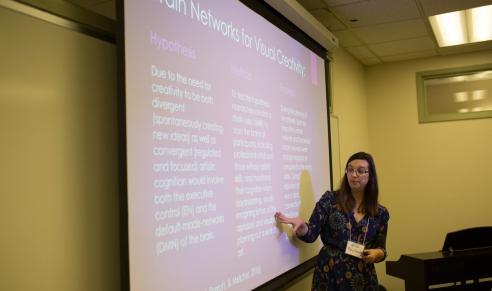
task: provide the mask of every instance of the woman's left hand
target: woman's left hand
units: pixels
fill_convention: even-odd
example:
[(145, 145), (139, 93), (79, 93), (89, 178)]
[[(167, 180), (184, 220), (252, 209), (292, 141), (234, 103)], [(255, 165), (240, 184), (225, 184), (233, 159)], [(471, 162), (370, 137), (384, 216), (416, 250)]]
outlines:
[(384, 252), (380, 249), (365, 249), (363, 252), (362, 256), (362, 260), (367, 263), (373, 263), (381, 261), (384, 257)]

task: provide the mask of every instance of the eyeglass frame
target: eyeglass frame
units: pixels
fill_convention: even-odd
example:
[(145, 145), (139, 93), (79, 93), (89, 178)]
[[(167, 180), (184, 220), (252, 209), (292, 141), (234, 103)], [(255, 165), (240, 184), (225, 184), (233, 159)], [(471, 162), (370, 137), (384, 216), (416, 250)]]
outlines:
[(347, 168), (345, 171), (346, 175), (353, 175), (355, 172), (356, 177), (360, 177), (368, 174), (369, 173), (369, 169), (364, 169), (366, 168), (358, 167), (360, 168), (355, 168), (351, 169)]

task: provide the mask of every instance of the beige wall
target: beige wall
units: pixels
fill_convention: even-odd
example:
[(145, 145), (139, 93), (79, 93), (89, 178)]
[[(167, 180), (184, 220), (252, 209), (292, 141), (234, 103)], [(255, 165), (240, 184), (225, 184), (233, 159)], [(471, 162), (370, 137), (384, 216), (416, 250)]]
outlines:
[[(446, 232), (470, 227), (492, 225), (492, 212), (489, 207), (492, 203), (492, 182), (490, 171), (492, 163), (492, 119), (482, 119), (418, 124), (415, 72), (487, 63), (492, 59), (492, 51), (464, 55), (417, 60), (371, 67), (367, 69), (366, 76), (369, 124), (369, 145), (378, 165), (382, 203), (388, 207), (391, 215), (388, 239), (389, 260), (398, 260), (401, 254), (435, 251), (441, 249)], [(381, 281), (391, 290), (403, 290), (403, 281), (390, 276), (381, 276)]]
[[(364, 68), (361, 64), (353, 59), (350, 55), (340, 48), (335, 51), (334, 58), (332, 65), (332, 98), (333, 110), (332, 115), (338, 118), (339, 147), (340, 155), (341, 171), (339, 176), (334, 178), (334, 185), (336, 189), (341, 176), (347, 159), (354, 153), (360, 151), (369, 151), (368, 122), (367, 104), (366, 93), (366, 84)], [(332, 136), (337, 133), (335, 122), (332, 129)], [(335, 153), (333, 158), (337, 158)]]
[(116, 84), (116, 61), (114, 45), (5, 9), (0, 7), (0, 231), (0, 290), (19, 291), (55, 291), (59, 290), (82, 291), (115, 291), (120, 289), (119, 256), (117, 151)]

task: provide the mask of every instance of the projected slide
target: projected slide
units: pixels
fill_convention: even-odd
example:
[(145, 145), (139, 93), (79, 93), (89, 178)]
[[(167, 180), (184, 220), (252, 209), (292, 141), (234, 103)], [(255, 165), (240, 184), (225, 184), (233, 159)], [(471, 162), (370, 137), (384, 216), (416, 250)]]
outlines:
[(306, 245), (291, 237), (291, 231), (277, 225), (274, 220), (274, 211), (281, 211), (291, 216), (302, 215), (307, 219), (320, 195), (330, 188), (328, 125), (324, 60), (238, 1), (158, 0), (124, 0), (126, 109), (130, 286), (134, 290), (250, 290), (282, 274), (317, 254), (321, 244)]

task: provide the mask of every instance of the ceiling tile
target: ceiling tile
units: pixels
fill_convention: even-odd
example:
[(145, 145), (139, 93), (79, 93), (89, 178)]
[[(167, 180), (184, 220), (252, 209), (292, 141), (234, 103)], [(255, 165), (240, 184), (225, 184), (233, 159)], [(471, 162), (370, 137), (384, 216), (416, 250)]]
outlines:
[(332, 32), (334, 31), (346, 29), (347, 27), (334, 16), (331, 12), (326, 9), (315, 9), (317, 10), (312, 10), (310, 11), (313, 16)]
[(365, 27), (355, 28), (350, 30), (357, 35), (359, 39), (367, 44), (372, 44), (385, 42), (389, 41), (420, 37), (428, 35), (428, 31), (425, 24), (423, 20), (419, 19), (413, 19), (415, 20), (410, 20), (398, 22), (383, 24), (385, 25), (377, 25)]
[(327, 6), (327, 4), (322, 0), (297, 0), (302, 6), (308, 10), (320, 9), (328, 7)]
[(342, 5), (346, 5), (352, 3), (364, 1), (366, 0), (324, 0), (325, 3), (330, 7), (338, 6)]
[(373, 65), (382, 64), (382, 62), (379, 58), (373, 57), (375, 58), (363, 58), (359, 60), (365, 65)]
[(455, 1), (445, 0), (420, 0), (425, 16), (430, 16), (449, 12), (454, 11), (467, 9), (475, 7), (483, 6), (492, 4), (492, 0), (471, 0), (461, 1), (453, 0)]
[(334, 31), (333, 33), (339, 40), (339, 42), (340, 46), (345, 47), (356, 46), (360, 46), (364, 44), (359, 40), (355, 34), (354, 34), (349, 30), (343, 30), (341, 31)]
[(378, 56), (388, 56), (406, 53), (416, 52), (434, 49), (437, 48), (433, 40), (429, 37), (422, 37), (420, 38), (408, 39), (370, 45), (369, 44), (369, 48)]
[(390, 56), (384, 56), (380, 58), (385, 62), (390, 62), (407, 60), (421, 58), (436, 56), (438, 55), (437, 50), (425, 50), (427, 51), (423, 51), (411, 53), (401, 54)]
[(365, 46), (357, 46), (355, 47), (347, 47), (346, 50), (353, 56), (359, 59), (375, 58), (377, 56), (372, 52)]
[[(359, 2), (347, 5), (332, 8), (334, 13), (341, 17), (342, 21), (343, 21), (352, 27), (358, 27), (391, 22), (405, 20), (413, 19), (421, 17), (420, 13), (414, 1), (415, 0), (368, 0), (370, 1)], [(357, 22), (352, 22), (350, 21), (357, 18)]]

